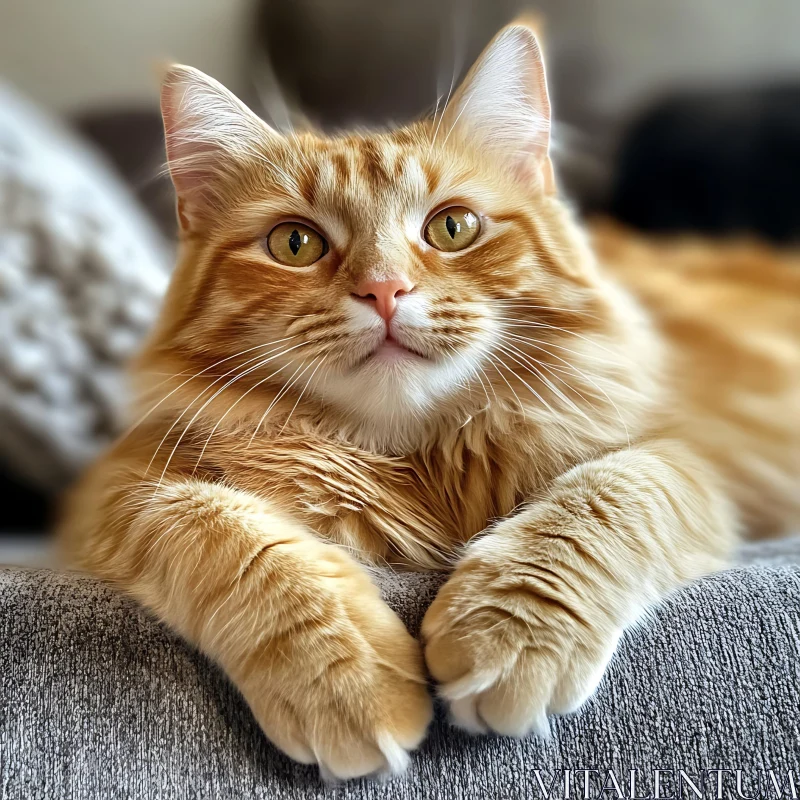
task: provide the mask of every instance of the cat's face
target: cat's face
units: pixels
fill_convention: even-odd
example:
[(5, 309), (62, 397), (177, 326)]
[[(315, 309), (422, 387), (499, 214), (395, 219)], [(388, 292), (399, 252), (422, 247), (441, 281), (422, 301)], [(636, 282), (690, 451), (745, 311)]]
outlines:
[(575, 325), (569, 309), (585, 305), (588, 282), (581, 249), (562, 210), (552, 195), (552, 175), (548, 158), (549, 110), (538, 48), (529, 29), (519, 26), (501, 32), (440, 115), (395, 132), (325, 138), (311, 134), (280, 135), (267, 127), (218, 84), (188, 68), (176, 68), (166, 84), (163, 102), (171, 169), (178, 193), (180, 217), (192, 264), (174, 279), (183, 282), (187, 300), (178, 339), (216, 360), (242, 355), (253, 376), (322, 399), (373, 423), (405, 425), (429, 415), (447, 399), (466, 392), (489, 393), (518, 380), (526, 358), (519, 349), (530, 314), (550, 325)]

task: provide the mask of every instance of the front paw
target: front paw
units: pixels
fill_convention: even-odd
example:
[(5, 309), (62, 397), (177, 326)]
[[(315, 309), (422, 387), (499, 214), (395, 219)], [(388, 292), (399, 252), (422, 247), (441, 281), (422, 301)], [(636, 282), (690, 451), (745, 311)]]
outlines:
[(317, 598), (318, 604), (287, 624), (282, 633), (272, 637), (244, 676), (236, 680), (267, 737), (290, 757), (302, 763), (317, 764), (324, 779), (347, 779), (371, 774), (404, 771), (409, 761), (408, 752), (420, 745), (432, 717), (432, 707), (420, 645), (383, 601), (369, 580), (350, 581), (346, 594)]
[(600, 608), (599, 597), (594, 604), (568, 584), (553, 568), (514, 560), (510, 549), (490, 537), (480, 542), (460, 565), (442, 589), (424, 618), (422, 632), (428, 669), (440, 685), (440, 694), (449, 701), (453, 722), (472, 732), (492, 731), (509, 736), (522, 736), (532, 731), (542, 736), (549, 736), (548, 715), (575, 711), (593, 694), (616, 647), (621, 632)]

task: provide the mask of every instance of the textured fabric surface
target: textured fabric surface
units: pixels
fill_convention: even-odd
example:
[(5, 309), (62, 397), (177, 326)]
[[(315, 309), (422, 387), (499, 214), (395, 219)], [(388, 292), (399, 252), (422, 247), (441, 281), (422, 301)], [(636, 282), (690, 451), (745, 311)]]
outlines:
[[(743, 551), (744, 565), (705, 579), (676, 594), (625, 637), (597, 694), (579, 714), (554, 721), (550, 741), (471, 737), (449, 727), (440, 712), (428, 738), (406, 775), (384, 783), (360, 781), (329, 787), (320, 782), (315, 769), (293, 764), (264, 739), (240, 697), (217, 669), (124, 598), (88, 577), (56, 572), (10, 569), (0, 571), (0, 796), (5, 800), (36, 798), (354, 798), (543, 798), (536, 771), (547, 785), (557, 770), (598, 769), (601, 782), (609, 769), (626, 781), (631, 769), (637, 770), (639, 796), (652, 792), (653, 770), (743, 769), (746, 793), (760, 770), (800, 770), (800, 540)], [(386, 597), (415, 631), (442, 578), (432, 575), (382, 573), (379, 579)], [(573, 797), (583, 797), (583, 774), (575, 772)], [(590, 797), (598, 796), (600, 784), (592, 783)]]
[(164, 243), (126, 188), (101, 159), (63, 128), (0, 83), (0, 457), (13, 473), (42, 488), (55, 489), (71, 479), (100, 446), (106, 444), (121, 428), (122, 368), (154, 321), (173, 261)]

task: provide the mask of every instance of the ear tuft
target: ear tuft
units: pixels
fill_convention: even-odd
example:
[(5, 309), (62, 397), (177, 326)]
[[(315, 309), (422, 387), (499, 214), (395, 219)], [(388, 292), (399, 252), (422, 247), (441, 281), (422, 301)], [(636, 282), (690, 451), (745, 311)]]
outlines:
[(215, 189), (233, 161), (255, 156), (277, 134), (222, 85), (200, 71), (188, 66), (172, 65), (167, 72), (162, 85), (161, 108), (164, 123), (168, 166), (178, 197), (182, 226), (186, 227), (189, 218), (200, 215), (215, 205)]
[(549, 166), (548, 154), (550, 135), (551, 117), (543, 57), (534, 31), (530, 25), (520, 21), (509, 25), (500, 31), (486, 48), (468, 73), (445, 112), (443, 124), (447, 131), (457, 127), (461, 134), (483, 148), (487, 148), (520, 165), (532, 161)]

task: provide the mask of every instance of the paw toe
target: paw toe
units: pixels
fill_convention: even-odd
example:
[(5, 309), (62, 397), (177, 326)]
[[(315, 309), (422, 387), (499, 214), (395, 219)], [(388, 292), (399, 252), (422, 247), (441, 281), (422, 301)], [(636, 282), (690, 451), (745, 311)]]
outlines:
[(320, 773), (324, 780), (329, 781), (345, 780), (360, 777), (386, 769), (387, 763), (384, 755), (376, 744), (364, 741), (360, 742), (352, 740), (343, 741), (339, 740), (335, 743), (330, 743), (316, 748), (316, 754), (320, 769)]
[(470, 733), (475, 734), (486, 733), (488, 729), (485, 723), (479, 716), (477, 710), (477, 696), (473, 695), (469, 695), (450, 702), (450, 711), (451, 721), (457, 726)]

